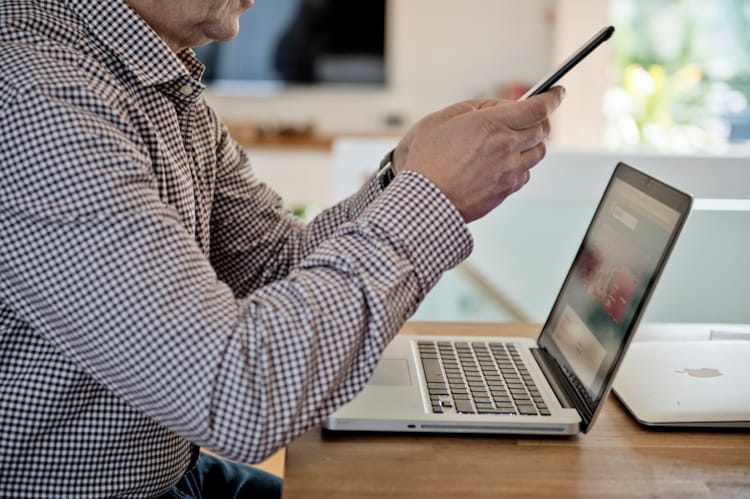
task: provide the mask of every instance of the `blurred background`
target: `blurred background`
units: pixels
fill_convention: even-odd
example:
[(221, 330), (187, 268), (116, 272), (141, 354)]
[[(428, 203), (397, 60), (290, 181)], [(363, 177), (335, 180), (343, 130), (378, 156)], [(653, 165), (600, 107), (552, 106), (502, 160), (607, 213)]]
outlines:
[(478, 321), (544, 320), (612, 170), (619, 161), (625, 161), (693, 194), (696, 205), (649, 308), (646, 321), (750, 323), (750, 259), (746, 258), (750, 245), (750, 0), (436, 0), (259, 0), (243, 17), (240, 35), (231, 42), (205, 46), (196, 51), (206, 65), (207, 99), (227, 122), (233, 135), (247, 148), (259, 177), (277, 189), (296, 213), (307, 218), (356, 190), (405, 130), (421, 116), (459, 100), (481, 97), (516, 98), (607, 23), (617, 26), (614, 37), (563, 79), (568, 98), (555, 116), (550, 151), (526, 187), (483, 220), (471, 225), (476, 250), (466, 263), (445, 275), (419, 309), (414, 319)]

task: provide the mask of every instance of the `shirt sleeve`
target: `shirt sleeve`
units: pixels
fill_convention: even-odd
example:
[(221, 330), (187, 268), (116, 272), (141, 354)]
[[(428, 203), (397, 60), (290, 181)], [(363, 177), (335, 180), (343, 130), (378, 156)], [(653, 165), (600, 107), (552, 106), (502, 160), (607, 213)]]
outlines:
[(218, 162), (216, 187), (213, 201), (211, 223), (211, 262), (220, 279), (229, 285), (237, 296), (245, 296), (253, 290), (283, 277), (305, 257), (322, 242), (328, 239), (344, 223), (355, 219), (380, 193), (382, 189), (374, 176), (355, 194), (318, 215), (311, 223), (305, 224), (283, 207), (283, 202), (276, 192), (255, 177), (250, 161), (241, 146), (234, 141), (212, 111), (207, 109), (218, 140), (216, 157)]
[[(0, 159), (6, 179), (0, 187), (0, 291), (2, 299), (24, 316), (44, 337), (97, 382), (152, 419), (189, 440), (233, 458), (251, 462), (264, 458), (352, 398), (367, 381), (383, 348), (443, 272), (465, 258), (471, 250), (471, 236), (457, 211), (434, 185), (416, 172), (401, 173), (380, 196), (363, 193), (333, 210), (330, 220), (308, 230), (278, 214), (278, 207), (252, 182), (231, 184), (243, 191), (236, 201), (248, 209), (273, 212), (273, 222), (250, 230), (250, 237), (274, 241), (271, 246), (293, 254), (283, 271), (273, 270), (251, 284), (241, 298), (219, 275), (171, 206), (161, 199), (146, 155), (138, 146), (138, 136), (92, 96), (71, 105), (63, 88), (58, 95), (43, 96), (27, 90), (7, 104), (0, 115), (4, 124), (13, 116), (14, 127), (0, 126)], [(242, 242), (233, 273), (252, 272), (269, 261), (251, 262), (254, 248)], [(216, 223), (241, 223), (232, 214), (227, 199), (217, 199)], [(244, 166), (235, 171), (238, 176), (248, 175)], [(217, 196), (228, 196), (228, 183)], [(233, 254), (223, 247), (221, 259)], [(301, 237), (312, 243), (288, 242)]]

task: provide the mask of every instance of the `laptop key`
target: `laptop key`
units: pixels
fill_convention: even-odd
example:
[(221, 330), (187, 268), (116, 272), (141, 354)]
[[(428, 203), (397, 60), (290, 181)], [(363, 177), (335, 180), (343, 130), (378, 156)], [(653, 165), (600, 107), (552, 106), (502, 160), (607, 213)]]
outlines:
[(484, 408), (478, 408), (477, 411), (478, 414), (489, 415), (499, 415), (503, 413), (497, 409), (493, 408), (486, 409)]
[(475, 412), (471, 402), (467, 401), (459, 400), (455, 400), (455, 408), (458, 413), (472, 414)]
[(442, 382), (444, 381), (439, 361), (435, 359), (424, 359), (422, 362), (426, 380), (428, 383), (435, 382)]
[(530, 405), (519, 405), (518, 408), (520, 414), (525, 415), (537, 415), (537, 412), (535, 407)]

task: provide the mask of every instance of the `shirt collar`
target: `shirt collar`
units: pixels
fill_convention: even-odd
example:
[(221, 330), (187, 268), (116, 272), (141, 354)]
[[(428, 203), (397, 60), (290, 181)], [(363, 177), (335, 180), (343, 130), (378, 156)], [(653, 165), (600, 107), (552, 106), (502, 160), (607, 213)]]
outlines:
[(171, 50), (144, 20), (129, 6), (122, 0), (65, 0), (67, 5), (81, 18), (91, 33), (102, 41), (117, 57), (123, 61), (141, 83), (146, 86), (167, 84), (184, 86), (188, 78), (195, 85), (198, 95), (205, 88), (200, 82), (204, 67), (195, 57), (191, 49), (184, 50), (176, 56)]

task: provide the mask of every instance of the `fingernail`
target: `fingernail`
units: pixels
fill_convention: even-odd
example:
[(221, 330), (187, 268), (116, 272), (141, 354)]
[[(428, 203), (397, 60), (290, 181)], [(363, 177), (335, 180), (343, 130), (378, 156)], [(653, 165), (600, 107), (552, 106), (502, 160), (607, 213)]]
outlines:
[(561, 85), (561, 98), (564, 98), (566, 94), (566, 90), (564, 86), (563, 88)]

